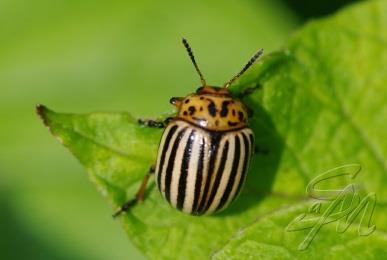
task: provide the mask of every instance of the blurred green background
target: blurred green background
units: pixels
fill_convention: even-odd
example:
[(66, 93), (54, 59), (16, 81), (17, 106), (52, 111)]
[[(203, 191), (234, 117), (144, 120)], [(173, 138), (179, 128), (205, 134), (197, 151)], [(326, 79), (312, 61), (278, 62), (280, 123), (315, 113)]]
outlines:
[(199, 80), (180, 42), (182, 36), (186, 37), (192, 46), (199, 64), (209, 84), (220, 85), (233, 76), (254, 52), (261, 47), (267, 52), (278, 49), (296, 28), (309, 19), (328, 14), (351, 1), (342, 0), (316, 1), (247, 0), (239, 1), (142, 1), (36, 0), (32, 1), (14, 0), (0, 0), (0, 240), (0, 259), (141, 259), (141, 255), (130, 243), (118, 223), (111, 218), (112, 209), (89, 182), (84, 171), (75, 158), (52, 138), (37, 117), (34, 110), (35, 104), (40, 103), (60, 112), (129, 111), (136, 116), (155, 116), (170, 109), (169, 97), (184, 95), (193, 90), (199, 85)]

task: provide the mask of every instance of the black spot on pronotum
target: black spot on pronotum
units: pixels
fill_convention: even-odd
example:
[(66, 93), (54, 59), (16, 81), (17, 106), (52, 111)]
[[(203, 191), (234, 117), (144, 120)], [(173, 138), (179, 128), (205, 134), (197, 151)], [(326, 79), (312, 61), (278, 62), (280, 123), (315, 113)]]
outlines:
[(185, 111), (183, 113), (184, 116), (187, 116), (189, 114), (187, 113), (189, 112)]
[(216, 120), (215, 123), (216, 126), (220, 125), (219, 124), (219, 120)]
[(236, 116), (236, 112), (234, 108), (232, 111), (232, 115), (235, 116)]
[(204, 97), (200, 97), (200, 100), (204, 100)]
[(203, 107), (200, 107), (200, 111), (203, 111)]
[(226, 117), (228, 113), (228, 109), (227, 107), (230, 102), (231, 101), (223, 101), (222, 106), (220, 113), (221, 118), (222, 117)]
[(190, 99), (186, 99), (185, 102), (185, 104), (188, 104), (190, 101)]
[(191, 106), (187, 109), (189, 110), (189, 113), (191, 116), (196, 112), (196, 108), (193, 106)]
[(234, 122), (228, 121), (228, 125), (234, 127), (232, 126), (237, 126), (238, 124), (238, 122)]
[(244, 121), (244, 113), (241, 111), (238, 112), (238, 117), (239, 121)]
[(217, 110), (216, 107), (215, 103), (211, 100), (210, 101), (210, 105), (209, 103), (208, 108), (209, 114), (213, 117), (217, 116), (216, 115)]

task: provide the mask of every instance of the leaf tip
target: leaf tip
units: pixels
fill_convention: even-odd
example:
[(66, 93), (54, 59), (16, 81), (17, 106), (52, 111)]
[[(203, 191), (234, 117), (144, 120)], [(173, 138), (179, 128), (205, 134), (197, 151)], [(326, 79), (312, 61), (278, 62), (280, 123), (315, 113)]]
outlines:
[(49, 126), (48, 122), (47, 113), (47, 112), (49, 109), (45, 106), (41, 104), (37, 104), (35, 109), (37, 114), (46, 126)]

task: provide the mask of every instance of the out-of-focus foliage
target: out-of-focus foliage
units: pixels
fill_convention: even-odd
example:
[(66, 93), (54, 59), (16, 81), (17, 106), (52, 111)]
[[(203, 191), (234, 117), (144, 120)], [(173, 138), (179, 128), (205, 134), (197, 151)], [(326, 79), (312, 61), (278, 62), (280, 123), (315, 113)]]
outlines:
[(0, 241), (0, 259), (116, 259), (139, 258), (140, 254), (131, 246), (117, 221), (111, 219), (111, 207), (105, 204), (84, 175), (84, 171), (77, 161), (47, 135), (46, 131), (36, 117), (33, 110), (37, 103), (44, 103), (59, 110), (79, 112), (109, 110), (130, 111), (137, 115), (155, 115), (170, 108), (168, 101), (171, 95), (183, 95), (197, 87), (198, 79), (180, 42), (180, 37), (184, 36), (190, 40), (209, 83), (220, 84), (227, 80), (257, 48), (263, 47), (268, 51), (278, 48), (298, 24), (296, 15), (281, 1), (192, 1), (188, 4), (180, 1), (137, 1), (115, 0), (111, 1), (69, 0), (1, 0), (0, 5)]
[[(127, 215), (122, 216), (125, 228), (132, 240), (146, 256), (154, 258), (191, 259), (203, 259), (213, 254), (218, 259), (261, 257), (293, 258), (298, 257), (309, 259), (318, 257), (332, 249), (330, 257), (347, 256), (370, 257), (377, 258), (386, 254), (387, 238), (386, 200), (387, 168), (384, 158), (387, 153), (387, 144), (384, 140), (384, 121), (387, 116), (387, 96), (384, 90), (387, 83), (386, 62), (387, 20), (385, 16), (387, 3), (383, 1), (374, 1), (355, 5), (331, 17), (306, 24), (285, 46), (285, 50), (268, 55), (252, 68), (233, 89), (237, 92), (247, 87), (261, 85), (260, 89), (245, 100), (255, 113), (251, 123), (259, 146), (269, 149), (269, 155), (256, 154), (250, 169), (246, 185), (239, 199), (227, 210), (215, 216), (194, 217), (182, 214), (171, 208), (160, 196), (154, 185), (150, 185), (147, 201), (133, 208)], [(117, 206), (133, 195), (148, 167), (154, 160), (161, 130), (140, 127), (129, 113), (99, 113), (83, 115), (56, 113), (40, 106), (38, 112), (53, 134), (80, 160), (101, 192)], [(286, 225), (301, 212), (307, 212), (304, 191), (309, 181), (318, 174), (335, 167), (354, 162), (360, 164), (363, 169), (356, 180), (364, 186), (364, 193), (375, 192), (378, 197), (375, 213), (376, 232), (367, 237), (359, 238), (352, 228), (342, 235), (329, 226), (318, 234), (308, 250), (300, 252), (296, 249), (306, 232), (290, 233), (286, 231)]]

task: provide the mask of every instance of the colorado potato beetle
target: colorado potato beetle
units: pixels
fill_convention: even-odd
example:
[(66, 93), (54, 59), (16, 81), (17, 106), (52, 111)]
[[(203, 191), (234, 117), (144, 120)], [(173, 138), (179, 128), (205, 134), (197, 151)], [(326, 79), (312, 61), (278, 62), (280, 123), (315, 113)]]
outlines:
[[(187, 41), (183, 39), (182, 41), (195, 68), (200, 77), (201, 85), (195, 92), (184, 97), (172, 97), (170, 103), (176, 107), (178, 111), (176, 116), (164, 122), (149, 120), (139, 120), (139, 123), (152, 127), (165, 128), (160, 141), (156, 163), (150, 169), (143, 181), (135, 197), (123, 205), (113, 216), (117, 216), (126, 211), (136, 203), (144, 199), (144, 192), (150, 175), (154, 173), (157, 186), (162, 195), (172, 207), (189, 214), (196, 215), (211, 214), (224, 209), (234, 201), (241, 189), (246, 178), (249, 162), (254, 151), (254, 133), (248, 126), (249, 111), (242, 101), (231, 94), (229, 88), (263, 53), (263, 49), (258, 50), (239, 73), (221, 87), (208, 86), (196, 62), (192, 51)], [(252, 93), (249, 91), (244, 94)]]

